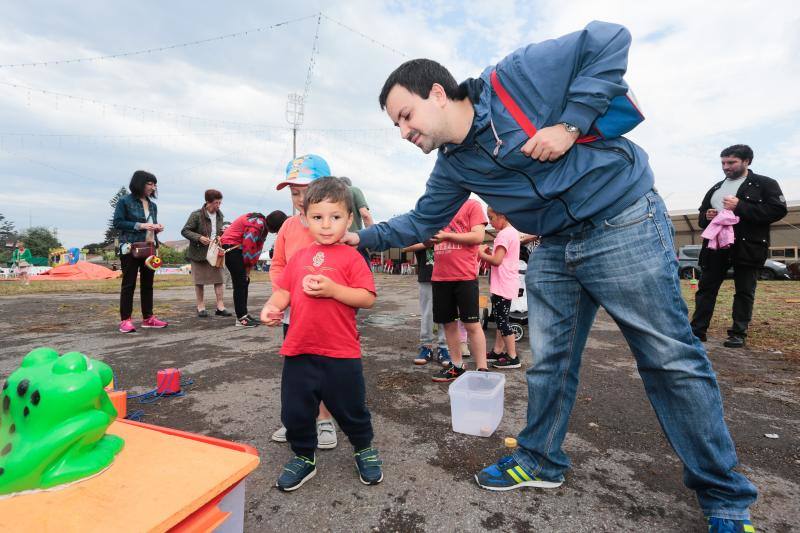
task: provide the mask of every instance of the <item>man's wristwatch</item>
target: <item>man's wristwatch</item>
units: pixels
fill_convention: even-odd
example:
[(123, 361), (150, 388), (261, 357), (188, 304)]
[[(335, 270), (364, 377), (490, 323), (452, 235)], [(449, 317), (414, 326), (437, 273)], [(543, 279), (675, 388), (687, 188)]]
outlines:
[(580, 136), (580, 129), (576, 126), (566, 122), (562, 122), (559, 124), (563, 125), (568, 133), (576, 133)]

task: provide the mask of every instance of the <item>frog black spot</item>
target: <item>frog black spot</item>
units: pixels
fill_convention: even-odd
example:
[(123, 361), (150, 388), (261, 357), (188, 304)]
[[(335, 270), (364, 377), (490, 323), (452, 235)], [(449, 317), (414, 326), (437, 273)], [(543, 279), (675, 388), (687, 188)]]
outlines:
[(28, 379), (24, 379), (18, 384), (17, 391), (18, 395), (23, 397), (26, 393), (28, 389), (30, 383)]
[(4, 412), (8, 412), (10, 405), (10, 398), (7, 396), (5, 396), (3, 400), (3, 410)]
[(23, 411), (23, 416), (26, 417), (29, 415), (29, 408), (26, 406)]
[(35, 406), (39, 404), (40, 398), (40, 394), (38, 390), (33, 392), (30, 399), (31, 399), (31, 403)]
[(8, 381), (5, 381), (2, 389), (4, 392), (8, 387)]
[(13, 444), (9, 443), (0, 451), (0, 456), (4, 456), (11, 452), (12, 446), (12, 445)]
[(4, 471), (4, 470), (1, 466), (0, 468), (0, 476), (3, 475)]
[(14, 434), (16, 430), (15, 424), (12, 424), (9, 429), (9, 434)]

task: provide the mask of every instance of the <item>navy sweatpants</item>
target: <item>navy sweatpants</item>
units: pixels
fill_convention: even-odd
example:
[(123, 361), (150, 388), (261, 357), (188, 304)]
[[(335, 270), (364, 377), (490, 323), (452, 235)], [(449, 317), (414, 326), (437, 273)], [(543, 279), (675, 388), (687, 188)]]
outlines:
[(342, 359), (306, 354), (296, 356), (284, 357), (281, 388), (281, 420), (287, 431), (287, 440), (295, 454), (312, 458), (317, 445), (317, 435), (316, 418), (322, 400), (357, 451), (369, 447), (373, 437), (371, 417), (366, 405), (365, 385), (361, 359)]

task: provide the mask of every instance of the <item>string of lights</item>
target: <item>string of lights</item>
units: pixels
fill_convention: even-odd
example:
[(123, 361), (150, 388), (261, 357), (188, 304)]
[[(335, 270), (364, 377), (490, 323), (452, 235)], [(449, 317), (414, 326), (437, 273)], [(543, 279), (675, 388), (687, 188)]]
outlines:
[(157, 53), (176, 49), (189, 47), (235, 38), (243, 37), (253, 34), (260, 33), (319, 16), (319, 13), (275, 23), (269, 26), (254, 28), (242, 31), (186, 42), (169, 45), (160, 47), (156, 47), (105, 55), (79, 58), (21, 63), (5, 64), (0, 64), (0, 68), (40, 67), (98, 61), (105, 60), (111, 60), (131, 57), (139, 55)]
[(328, 20), (353, 33), (358, 35), (374, 44), (403, 57), (408, 57), (408, 55), (403, 52), (381, 42), (376, 39), (365, 34), (337, 20), (332, 18), (325, 13), (321, 13), (321, 16)]
[[(171, 120), (181, 120), (208, 125), (228, 126), (227, 131), (236, 132), (244, 130), (255, 131), (269, 130), (284, 131), (290, 131), (292, 127), (230, 120), (192, 115), (116, 103), (105, 102), (91, 98), (68, 94), (50, 90), (32, 87), (13, 82), (0, 81), (0, 85), (22, 90), (28, 91), (28, 96), (41, 95), (108, 108), (113, 109), (126, 115), (138, 116), (143, 120), (148, 117), (166, 117)], [(307, 131), (321, 131), (334, 133), (351, 132), (378, 132), (392, 129), (390, 128), (303, 128)], [(68, 136), (72, 135), (78, 136), (83, 134), (45, 134), (23, 133), (5, 133), (5, 135), (26, 136)], [(120, 135), (125, 138), (133, 135)], [(110, 137), (105, 135), (99, 135), (99, 137)]]
[(316, 57), (319, 51), (318, 43), (319, 41), (319, 31), (321, 23), (322, 14), (320, 12), (317, 18), (317, 24), (313, 41), (311, 54), (303, 94), (303, 100), (304, 104), (307, 103), (307, 100), (311, 85), (312, 77), (316, 61)]

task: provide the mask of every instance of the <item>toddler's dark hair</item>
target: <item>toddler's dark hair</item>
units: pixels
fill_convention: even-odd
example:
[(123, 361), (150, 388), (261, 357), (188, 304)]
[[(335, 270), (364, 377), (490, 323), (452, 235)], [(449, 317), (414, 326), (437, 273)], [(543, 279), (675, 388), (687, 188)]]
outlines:
[(309, 185), (305, 194), (303, 208), (307, 211), (309, 206), (323, 201), (327, 201), (335, 203), (342, 202), (346, 205), (349, 214), (354, 212), (352, 195), (350, 189), (341, 179), (331, 176), (326, 176), (313, 181)]

